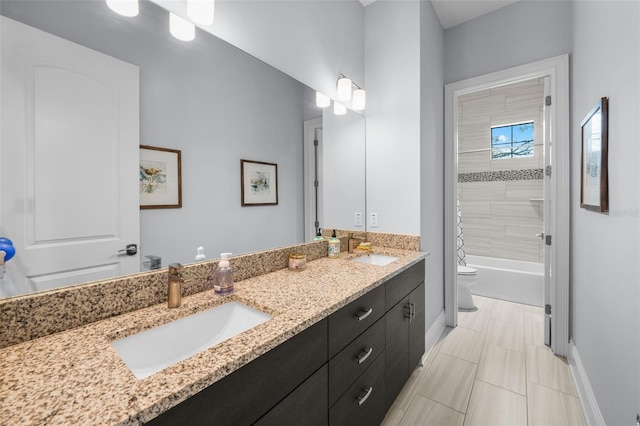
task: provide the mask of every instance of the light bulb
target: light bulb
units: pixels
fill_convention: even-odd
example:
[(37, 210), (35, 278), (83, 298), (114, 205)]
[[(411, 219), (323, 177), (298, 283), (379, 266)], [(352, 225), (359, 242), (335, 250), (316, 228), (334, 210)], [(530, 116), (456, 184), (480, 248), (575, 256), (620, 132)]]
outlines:
[(347, 101), (351, 99), (351, 91), (352, 81), (348, 77), (343, 77), (338, 80), (337, 87), (337, 100), (342, 101)]
[(352, 108), (355, 110), (363, 110), (365, 109), (366, 101), (366, 91), (362, 89), (357, 89), (353, 91), (353, 95)]
[(330, 102), (331, 102), (329, 97), (319, 92), (316, 92), (316, 103), (317, 107), (322, 108), (324, 108), (330, 106)]
[(337, 102), (334, 102), (334, 114), (337, 115), (343, 115), (346, 113), (347, 109), (344, 105)]
[(187, 16), (193, 21), (199, 24), (205, 25), (209, 25), (213, 24), (214, 18), (214, 0), (187, 0)]
[(195, 28), (194, 24), (175, 14), (170, 11), (170, 33), (176, 38), (183, 41), (192, 41), (195, 37)]
[(139, 7), (138, 0), (106, 0), (106, 4), (110, 9), (119, 14), (124, 16), (131, 17), (137, 16), (139, 12)]

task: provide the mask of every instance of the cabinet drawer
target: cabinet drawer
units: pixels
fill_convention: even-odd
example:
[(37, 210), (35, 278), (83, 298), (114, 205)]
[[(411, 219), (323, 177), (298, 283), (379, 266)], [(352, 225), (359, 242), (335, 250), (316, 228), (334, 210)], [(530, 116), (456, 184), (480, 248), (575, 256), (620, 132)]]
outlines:
[(329, 345), (329, 358), (333, 357), (347, 345), (384, 315), (385, 309), (385, 286), (381, 285), (352, 302), (329, 316), (328, 321)]
[(425, 280), (425, 261), (423, 260), (413, 266), (387, 281), (385, 285), (386, 293), (386, 310), (390, 309), (405, 297)]
[(350, 426), (355, 425), (361, 426), (374, 425), (379, 425), (385, 417), (385, 409), (384, 405), (385, 397), (385, 376), (384, 372), (385, 364), (385, 354), (382, 352), (374, 362), (347, 390), (344, 394), (329, 411), (329, 425), (346, 425)]
[(385, 344), (385, 319), (381, 318), (377, 322), (329, 361), (329, 406), (333, 405), (344, 392), (377, 358), (380, 354), (384, 352)]

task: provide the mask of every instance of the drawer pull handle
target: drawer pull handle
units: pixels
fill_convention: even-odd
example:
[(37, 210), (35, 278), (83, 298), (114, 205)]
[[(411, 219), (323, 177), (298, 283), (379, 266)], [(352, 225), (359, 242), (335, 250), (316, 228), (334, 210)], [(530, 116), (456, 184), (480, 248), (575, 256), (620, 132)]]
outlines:
[(363, 393), (365, 394), (362, 394), (357, 397), (358, 405), (360, 406), (365, 403), (370, 396), (373, 390), (373, 387), (369, 387), (368, 389), (363, 389)]
[(362, 352), (355, 357), (358, 359), (358, 363), (361, 364), (366, 361), (373, 351), (373, 347), (371, 347), (371, 348), (367, 350)]
[(357, 315), (358, 320), (361, 321), (365, 319), (373, 312), (373, 308), (370, 308), (368, 311), (364, 311)]

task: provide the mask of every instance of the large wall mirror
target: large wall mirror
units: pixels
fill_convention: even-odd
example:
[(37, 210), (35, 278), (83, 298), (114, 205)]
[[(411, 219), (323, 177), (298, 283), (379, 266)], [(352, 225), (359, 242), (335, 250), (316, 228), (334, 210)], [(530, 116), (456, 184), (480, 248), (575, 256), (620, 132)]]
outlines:
[[(364, 194), (364, 117), (354, 113), (322, 119), (328, 113), (315, 107), (314, 90), (207, 32), (196, 30), (196, 39), (190, 42), (178, 41), (168, 31), (169, 13), (153, 2), (140, 1), (140, 14), (134, 18), (119, 17), (101, 1), (19, 1), (3, 0), (0, 5), (0, 15), (137, 67), (139, 71), (139, 144), (181, 151), (182, 208), (136, 210), (136, 220), (139, 224), (138, 248), (133, 272), (144, 270), (148, 256), (161, 257), (163, 268), (172, 262), (192, 263), (198, 247), (203, 246), (206, 258), (218, 258), (220, 252), (245, 253), (308, 241), (305, 220), (305, 185), (304, 136), (305, 122), (320, 120), (329, 159), (321, 161), (323, 173), (332, 177), (324, 189), (323, 215), (336, 223), (320, 223), (323, 228), (350, 228), (355, 211), (365, 213)], [(8, 199), (5, 190), (18, 182), (5, 165), (9, 161), (24, 161), (20, 158), (9, 159), (16, 143), (3, 130), (0, 142), (2, 198), (0, 202), (0, 237), (15, 238), (18, 219), (34, 209), (40, 217), (57, 217), (29, 199)], [(278, 205), (241, 207), (240, 159), (278, 164)], [(26, 256), (19, 251), (6, 265), (5, 279), (0, 280), (0, 298), (84, 282), (77, 266), (64, 266), (55, 279), (41, 280), (37, 277), (10, 283), (12, 275), (33, 268), (23, 260)], [(108, 222), (110, 218), (103, 209), (88, 207), (100, 205), (104, 197), (94, 194), (92, 199), (81, 192), (75, 196), (49, 187), (48, 199), (56, 206), (75, 205), (88, 212), (74, 222), (90, 224), (93, 218), (99, 217)], [(48, 103), (49, 112), (64, 108), (69, 100), (65, 90), (58, 86), (55, 98), (59, 105)], [(74, 148), (62, 147), (55, 153), (77, 163), (85, 160)], [(3, 78), (1, 91), (3, 111), (12, 106), (12, 100), (5, 97), (14, 82)], [(126, 273), (117, 266), (90, 276), (92, 280), (108, 278)], [(47, 262), (66, 265), (65, 259), (74, 255), (55, 250)], [(97, 126), (84, 122), (77, 125), (96, 133), (95, 141), (104, 135)], [(130, 177), (130, 183), (138, 192), (139, 177), (137, 173)], [(64, 246), (66, 242), (52, 232), (49, 239)], [(91, 176), (77, 176), (83, 180), (91, 189)], [(2, 65), (3, 74), (8, 60), (3, 48)], [(50, 223), (48, 228), (58, 230), (62, 225)], [(60, 193), (69, 198), (59, 203)], [(48, 167), (46, 172), (53, 173), (57, 167)], [(127, 256), (124, 252), (110, 257)], [(100, 172), (89, 165), (88, 170)]]

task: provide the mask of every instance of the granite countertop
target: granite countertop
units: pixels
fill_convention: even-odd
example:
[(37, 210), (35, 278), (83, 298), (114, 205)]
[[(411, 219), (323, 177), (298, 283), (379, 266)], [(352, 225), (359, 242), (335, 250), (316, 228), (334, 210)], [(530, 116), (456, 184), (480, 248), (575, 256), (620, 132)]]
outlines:
[[(427, 253), (375, 247), (373, 252), (400, 257), (385, 267), (349, 261), (358, 254), (342, 253), (340, 259), (321, 258), (307, 263), (307, 270), (296, 272), (285, 269), (237, 282), (234, 295), (220, 297), (208, 291), (183, 298), (181, 308), (168, 309), (164, 303), (48, 336), (0, 349), (0, 417), (2, 425), (55, 424), (140, 424), (148, 421), (234, 371), (339, 309), (425, 257)], [(112, 341), (233, 300), (272, 314), (273, 318), (266, 322), (144, 379), (138, 381), (111, 346)]]

